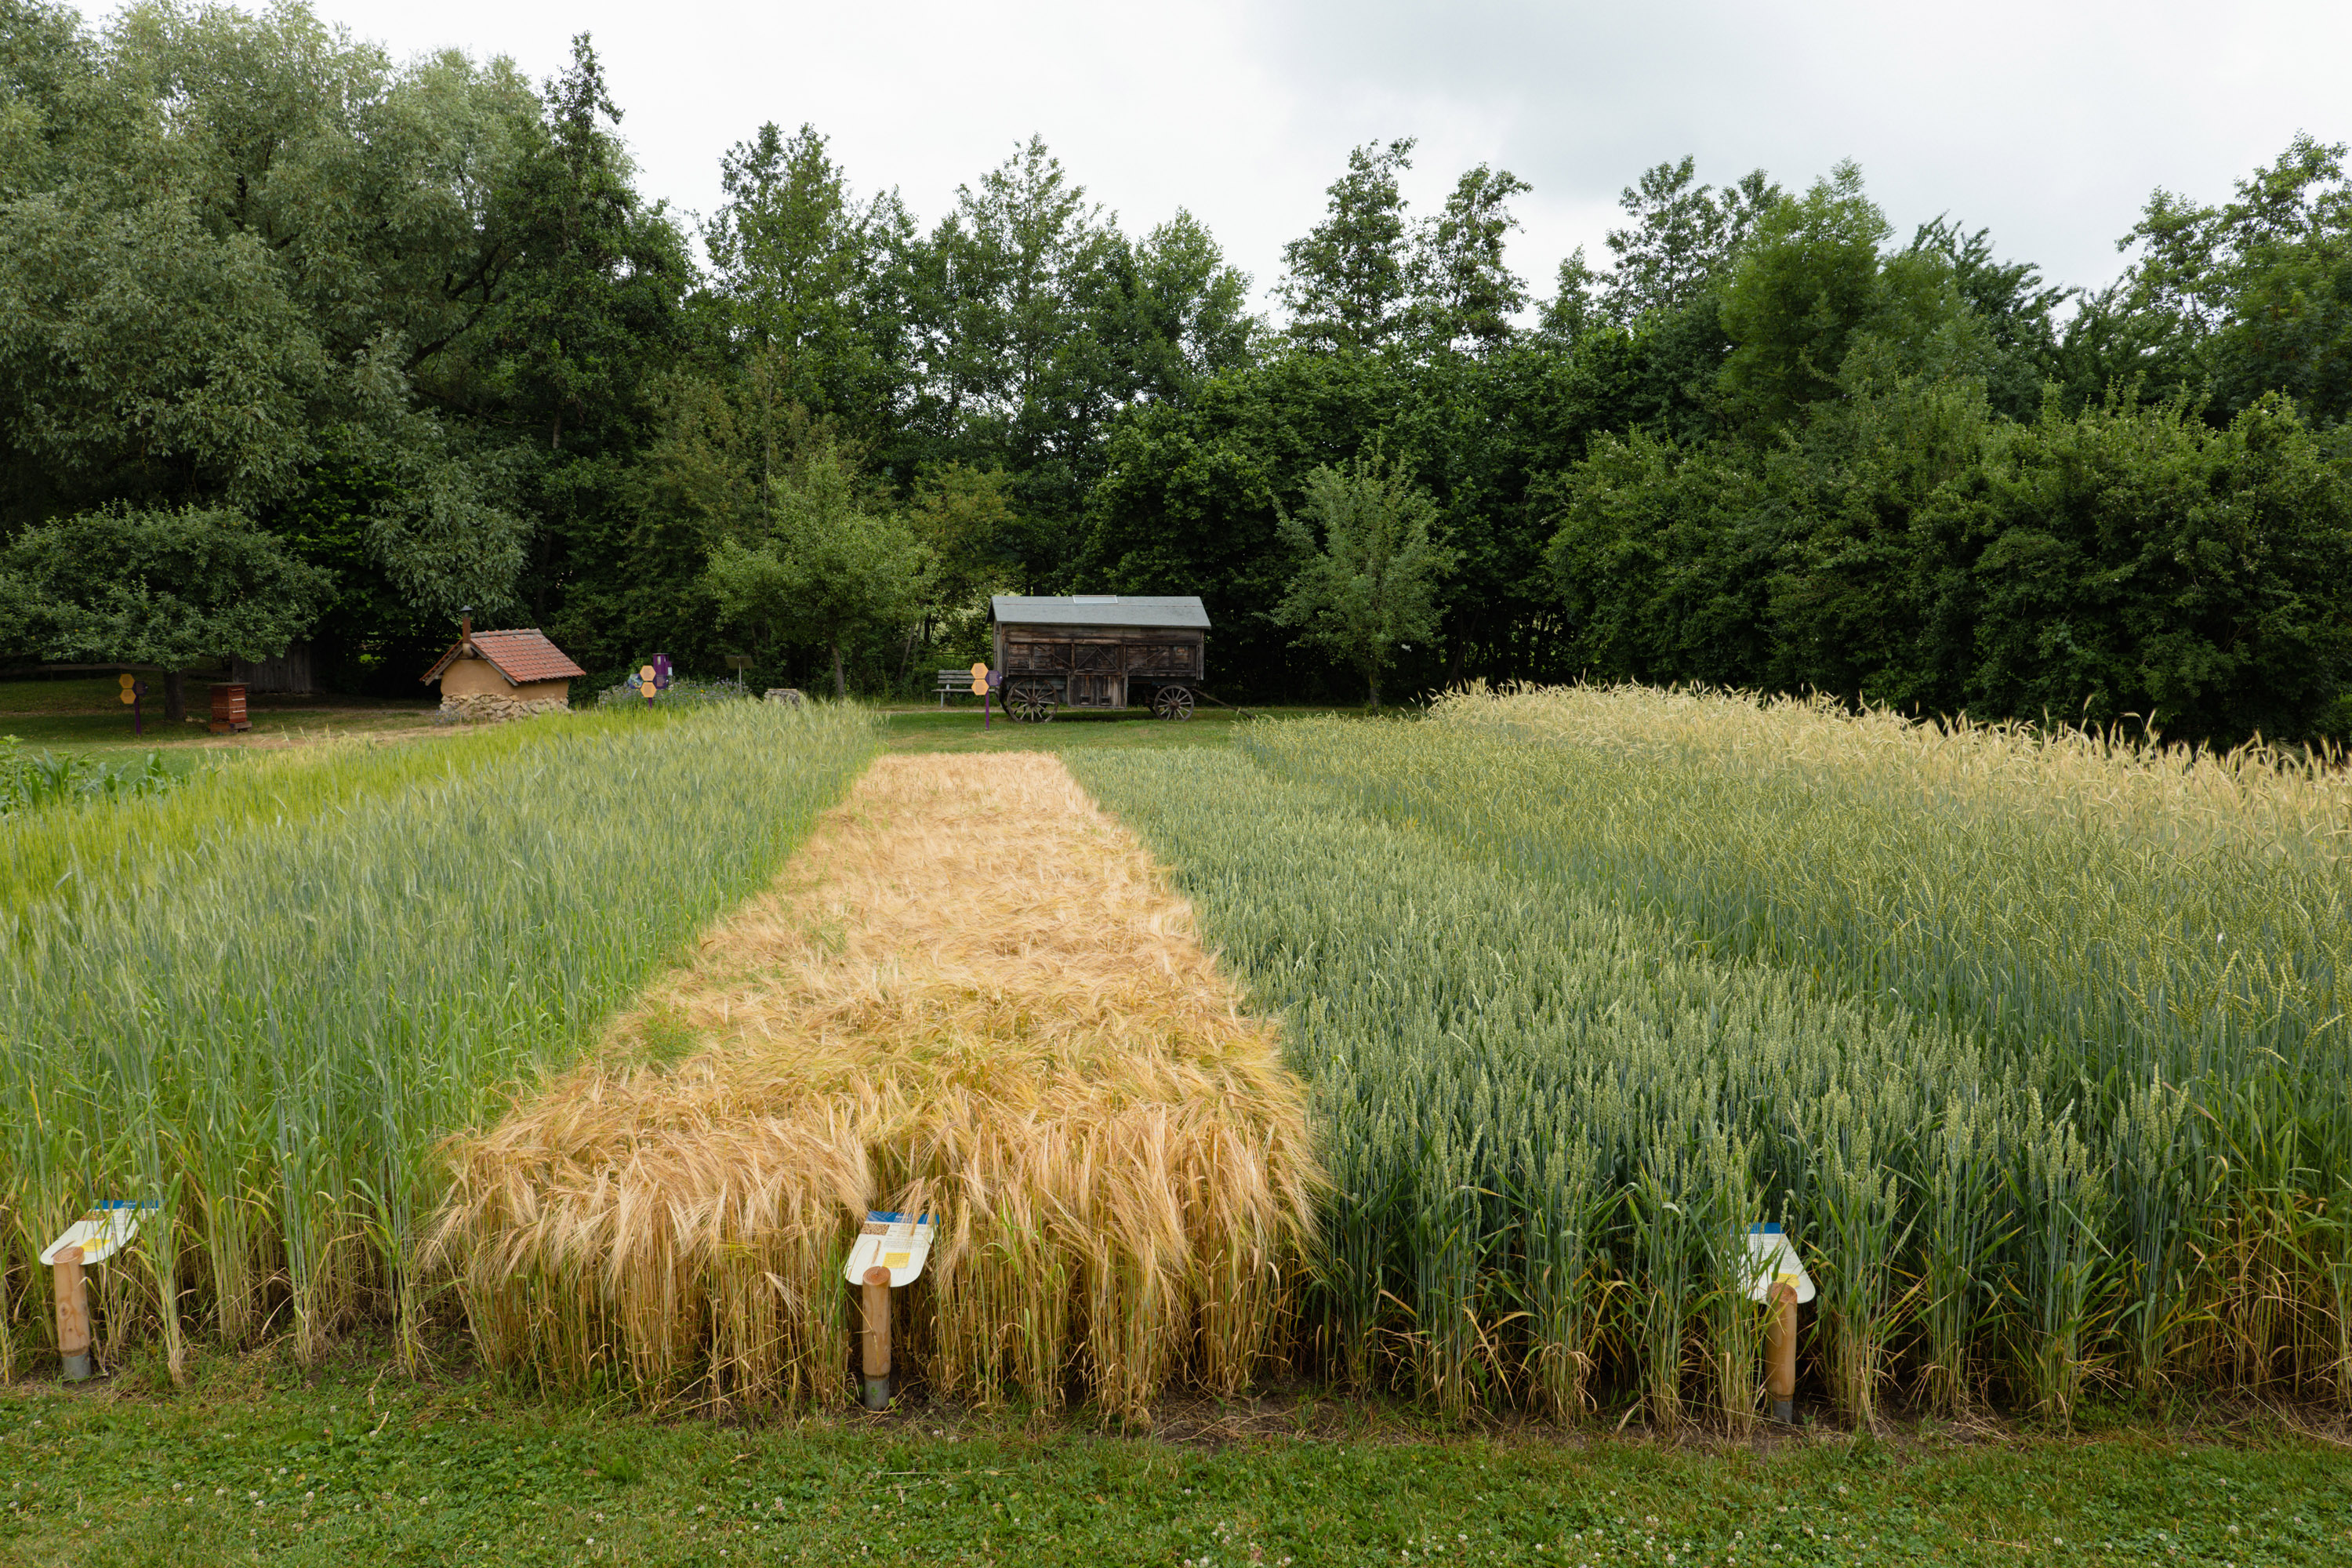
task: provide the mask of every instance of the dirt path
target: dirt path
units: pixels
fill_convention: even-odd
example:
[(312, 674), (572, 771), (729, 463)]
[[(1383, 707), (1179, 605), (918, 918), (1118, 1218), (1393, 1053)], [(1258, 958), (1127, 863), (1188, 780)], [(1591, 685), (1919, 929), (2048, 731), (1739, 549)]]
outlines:
[(722, 922), (610, 1033), (601, 1061), (554, 1083), (499, 1126), (462, 1143), (451, 1223), (486, 1351), (562, 1373), (619, 1360), (643, 1385), (827, 1404), (841, 1393), (847, 1299), (837, 1259), (866, 1207), (938, 1211), (942, 1235), (924, 1282), (907, 1294), (916, 1353), (934, 1387), (983, 1403), (1018, 1391), (1051, 1405), (1076, 1374), (1108, 1408), (1137, 1414), (1171, 1382), (1235, 1388), (1264, 1352), (1295, 1273), (1317, 1175), (1306, 1138), (1302, 1087), (1278, 1064), (1274, 1027), (1250, 1016), (1194, 940), (1192, 915), (1129, 833), (1097, 809), (1054, 756), (1036, 754), (884, 756), (796, 857), (773, 888)]

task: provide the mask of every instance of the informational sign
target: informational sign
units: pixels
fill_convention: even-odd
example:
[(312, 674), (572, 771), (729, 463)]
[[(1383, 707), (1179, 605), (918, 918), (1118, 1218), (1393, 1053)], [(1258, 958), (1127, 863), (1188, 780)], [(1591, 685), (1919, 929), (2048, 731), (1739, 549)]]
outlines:
[(932, 1215), (911, 1216), (896, 1213), (869, 1211), (844, 1268), (845, 1279), (851, 1284), (863, 1284), (866, 1269), (880, 1266), (889, 1270), (891, 1287), (899, 1289), (912, 1282), (919, 1274), (929, 1252), (934, 1230)]
[(68, 1247), (81, 1247), (84, 1265), (99, 1264), (127, 1246), (136, 1237), (142, 1214), (161, 1207), (156, 1200), (119, 1200), (101, 1202), (71, 1225), (38, 1256), (44, 1267), (53, 1267), (58, 1254)]
[(1752, 1301), (1769, 1302), (1776, 1286), (1785, 1283), (1793, 1285), (1798, 1303), (1812, 1301), (1818, 1291), (1798, 1258), (1796, 1252), (1778, 1224), (1759, 1224), (1749, 1226), (1746, 1239), (1748, 1278), (1748, 1293)]
[(971, 667), (971, 694), (986, 697), (990, 689), (989, 670), (985, 662), (976, 662)]

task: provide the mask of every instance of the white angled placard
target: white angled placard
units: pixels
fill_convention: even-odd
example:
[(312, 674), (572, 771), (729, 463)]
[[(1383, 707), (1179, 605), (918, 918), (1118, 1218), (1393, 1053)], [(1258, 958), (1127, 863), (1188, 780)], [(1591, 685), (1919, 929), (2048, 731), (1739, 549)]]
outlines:
[(919, 1275), (930, 1247), (934, 1229), (931, 1215), (910, 1216), (896, 1213), (869, 1211), (845, 1266), (844, 1274), (848, 1283), (862, 1284), (867, 1269), (880, 1266), (889, 1270), (892, 1288), (908, 1286)]
[(57, 1255), (68, 1247), (80, 1246), (85, 1266), (100, 1263), (129, 1245), (137, 1234), (142, 1213), (161, 1207), (157, 1201), (112, 1200), (103, 1202), (77, 1220), (39, 1255), (42, 1265), (54, 1268)]
[(1818, 1290), (1801, 1263), (1794, 1249), (1778, 1224), (1751, 1225), (1746, 1237), (1748, 1276), (1748, 1293), (1753, 1301), (1769, 1302), (1774, 1287), (1784, 1282), (1793, 1284), (1799, 1303), (1814, 1300)]

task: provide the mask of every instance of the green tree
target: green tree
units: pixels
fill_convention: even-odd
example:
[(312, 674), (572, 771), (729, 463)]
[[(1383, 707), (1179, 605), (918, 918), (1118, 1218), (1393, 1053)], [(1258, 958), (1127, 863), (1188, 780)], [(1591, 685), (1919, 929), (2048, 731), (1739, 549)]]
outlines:
[(1453, 570), (1456, 555), (1432, 537), (1436, 506), (1402, 471), (1378, 459), (1358, 457), (1346, 471), (1325, 465), (1307, 475), (1299, 513), (1280, 512), (1281, 537), (1297, 556), (1298, 567), (1273, 618), (1366, 678), (1371, 710), (1379, 710), (1381, 677), (1401, 645), (1434, 637), (1438, 625), (1437, 583)]
[(403, 599), (416, 616), (511, 601), (529, 530), (508, 432), (452, 405), (474, 384), (468, 356), (530, 268), (516, 209), (542, 106), (503, 61), (479, 68), (451, 53), (397, 67), (291, 4), (253, 16), (225, 7), (133, 6), (92, 36), (66, 9), (16, 4), (0, 12), (0, 527), (21, 526), (118, 501), (140, 508), (232, 507), (272, 531), (333, 534), (341, 593)]
[(893, 192), (858, 202), (819, 132), (805, 124), (787, 140), (772, 121), (722, 158), (722, 185), (730, 198), (711, 222), (706, 241), (733, 342), (772, 367), (774, 396), (837, 421), (864, 440), (881, 439), (903, 404), (913, 368), (906, 353), (910, 220)]
[(1767, 213), (1724, 288), (1723, 323), (1737, 346), (1724, 370), (1724, 384), (1769, 424), (1783, 421), (1803, 405), (1835, 394), (1846, 357), (1858, 335), (1875, 322), (1883, 310), (1879, 248), (1891, 231), (1881, 211), (1864, 195), (1860, 168), (1848, 161), (1799, 199), (1786, 197)]
[(110, 506), (35, 525), (20, 532), (0, 555), (0, 605), (11, 606), (18, 620), (0, 632), (13, 649), (40, 658), (156, 665), (166, 672), (166, 716), (174, 722), (184, 717), (184, 668), (230, 655), (256, 661), (278, 656), (308, 630), (331, 584), (331, 574), (295, 557), (281, 542), (236, 511), (202, 509), (143, 510)]
[(1760, 431), (1786, 423), (1809, 406), (1849, 390), (1857, 379), (1883, 385), (1904, 375), (1982, 375), (1990, 366), (1986, 331), (1960, 294), (1952, 258), (1936, 247), (1918, 247), (1882, 257), (1891, 228), (1864, 191), (1860, 169), (1847, 161), (1800, 198), (1783, 198), (1762, 217), (1722, 287), (1721, 321), (1735, 347), (1724, 365), (1720, 384)]
[(1328, 216), (1307, 236), (1285, 246), (1286, 275), (1277, 293), (1294, 319), (1290, 332), (1301, 342), (1326, 350), (1375, 351), (1390, 346), (1406, 331), (1413, 258), (1398, 175), (1412, 165), (1412, 138), (1362, 144), (1349, 153), (1348, 172), (1328, 187)]
[(1101, 426), (1137, 393), (1138, 357), (1128, 336), (1131, 258), (1126, 238), (1036, 137), (1013, 157), (960, 193), (956, 209), (934, 229), (921, 250), (916, 284), (920, 355), (928, 370), (912, 420), (928, 437), (909, 454), (920, 463), (953, 461), (1006, 470), (1021, 515), (1032, 524), (1021, 564), (1025, 586), (1066, 570), (1076, 543), (1069, 535), (1098, 470)]
[(1963, 696), (1972, 710), (2111, 724), (2134, 715), (2172, 739), (2231, 743), (2258, 734), (2287, 742), (2347, 731), (2341, 695), (2352, 681), (2352, 623), (2343, 612), (2343, 584), (2352, 578), (2352, 461), (2322, 441), (2288, 402), (2273, 394), (2216, 430), (2179, 403), (2148, 408), (2118, 402), (2067, 419), (2054, 411), (2032, 425), (1994, 426), (1981, 462), (1933, 497), (1918, 525), (1930, 559), (1966, 568), (1937, 574), (1947, 596), (1928, 615), (1974, 626)]
[(1508, 232), (1519, 226), (1507, 206), (1511, 198), (1532, 188), (1510, 172), (1481, 164), (1463, 174), (1442, 211), (1422, 228), (1412, 269), (1414, 330), (1423, 347), (1443, 351), (1482, 353), (1494, 351), (1511, 339), (1514, 316), (1528, 301), (1525, 283), (1507, 268), (1504, 252)]
[(1919, 226), (1910, 251), (1931, 253), (1941, 259), (1937, 270), (1948, 268), (1952, 286), (1981, 328), (1988, 354), (1984, 376), (1990, 405), (2009, 418), (2027, 421), (2038, 416), (2045, 384), (2060, 376), (2060, 336), (2053, 313), (2082, 290), (2046, 285), (2037, 267), (2029, 262), (2003, 262), (1994, 256), (1988, 229), (1968, 232), (1947, 216)]
[[(546, 115), (527, 128), (521, 160), (501, 206), (504, 230), (520, 263), (479, 327), (438, 361), (427, 387), (479, 431), (505, 434), (499, 448), (507, 482), (534, 524), (513, 604), (590, 668), (614, 668), (634, 655), (639, 629), (629, 626), (633, 608), (646, 603), (655, 526), (635, 508), (634, 471), (656, 435), (665, 376), (698, 346), (682, 300), (694, 277), (684, 239), (659, 204), (643, 201), (615, 129), (619, 117), (590, 37), (575, 37), (570, 67), (544, 87)], [(665, 587), (679, 591), (691, 583), (699, 562), (672, 551)]]
[(763, 665), (780, 642), (814, 643), (829, 652), (836, 697), (847, 695), (845, 650), (862, 634), (912, 622), (925, 605), (933, 567), (930, 552), (900, 518), (877, 510), (860, 489), (855, 465), (829, 442), (814, 442), (772, 485), (772, 501), (765, 524), (748, 538), (724, 537), (709, 559), (705, 580), (724, 627), (742, 631), (760, 649)]
[(1189, 212), (1181, 209), (1133, 247), (1128, 271), (1126, 318), (1118, 334), (1132, 356), (1131, 395), (1139, 400), (1181, 401), (1190, 396), (1202, 380), (1250, 363), (1262, 325), (1247, 308), (1249, 278), (1227, 264), (1212, 233)]
[(1547, 330), (1572, 341), (1580, 323), (1630, 326), (1646, 317), (1687, 310), (1718, 285), (1763, 216), (1780, 203), (1783, 193), (1759, 169), (1723, 189), (1695, 184), (1696, 160), (1689, 156), (1654, 166), (1621, 193), (1620, 205), (1632, 222), (1605, 237), (1614, 259), (1610, 271), (1597, 274), (1587, 263), (1580, 248), (1561, 264), (1554, 298), (1542, 308)]
[(919, 478), (907, 521), (935, 560), (931, 586), (937, 606), (950, 613), (971, 610), (985, 595), (1008, 589), (1017, 583), (1022, 548), (1021, 523), (1012, 503), (1008, 477), (1000, 469), (982, 469), (953, 462), (927, 468)]

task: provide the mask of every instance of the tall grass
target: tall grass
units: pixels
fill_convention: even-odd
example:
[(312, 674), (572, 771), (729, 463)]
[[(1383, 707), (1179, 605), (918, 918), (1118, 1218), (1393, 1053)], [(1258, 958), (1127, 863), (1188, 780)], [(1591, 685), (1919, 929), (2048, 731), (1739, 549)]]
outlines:
[(23, 917), (32, 906), (59, 896), (74, 898), (106, 888), (121, 893), (167, 876), (183, 877), (187, 857), (206, 857), (243, 827), (310, 820), (359, 799), (505, 763), (542, 743), (591, 732), (622, 735), (639, 732), (657, 716), (634, 715), (620, 718), (572, 716), (560, 725), (520, 723), (459, 731), (413, 740), (343, 739), (280, 751), (252, 751), (199, 763), (183, 777), (157, 767), (121, 765), (107, 772), (119, 784), (54, 792), (27, 788), (14, 813), (0, 822), (0, 912)]
[(1340, 1194), (1327, 1215), (1325, 1307), (1338, 1364), (1360, 1344), (1391, 1344), (1381, 1364), (1443, 1405), (1456, 1403), (1461, 1321), (1480, 1324), (1469, 1380), (1494, 1399), (1637, 1399), (1662, 1426), (1706, 1410), (1736, 1423), (1754, 1407), (1725, 1244), (1750, 1218), (1786, 1222), (1822, 1289), (1807, 1342), (1810, 1373), (1848, 1419), (1867, 1423), (1890, 1392), (1959, 1411), (1990, 1397), (2064, 1419), (2088, 1387), (2201, 1386), (2347, 1397), (2344, 1215), (2352, 1173), (2338, 965), (2347, 951), (2345, 785), (2327, 769), (2256, 752), (2220, 759), (2017, 729), (1937, 729), (1794, 703), (1623, 689), (1461, 696), (1419, 723), (1290, 722), (1253, 726), (1204, 784), (1190, 759), (1083, 756), (1079, 774), (1179, 869), (1212, 941), (1287, 1018)]
[[(603, 1024), (704, 920), (761, 883), (870, 755), (873, 731), (861, 714), (743, 706), (672, 721), (541, 720), (493, 735), (396, 751), (352, 750), (226, 771), (206, 785), (64, 821), (66, 886), (18, 905), (0, 993), (0, 1370), (50, 1332), (31, 1252), (93, 1197), (140, 1194), (164, 1200), (146, 1241), (145, 1300), (115, 1300), (110, 1335), (155, 1319), (174, 1348), (187, 1328), (239, 1340), (289, 1331), (300, 1353), (314, 1357), (336, 1326), (363, 1310), (389, 1312), (413, 1357), (424, 1300), (424, 1226), (447, 1180), (436, 1146), (545, 1069), (569, 1066)], [(51, 851), (12, 838), (14, 888), (48, 877)], [(110, 842), (141, 847), (127, 868), (107, 855)], [(139, 1275), (110, 1268), (118, 1293)]]

